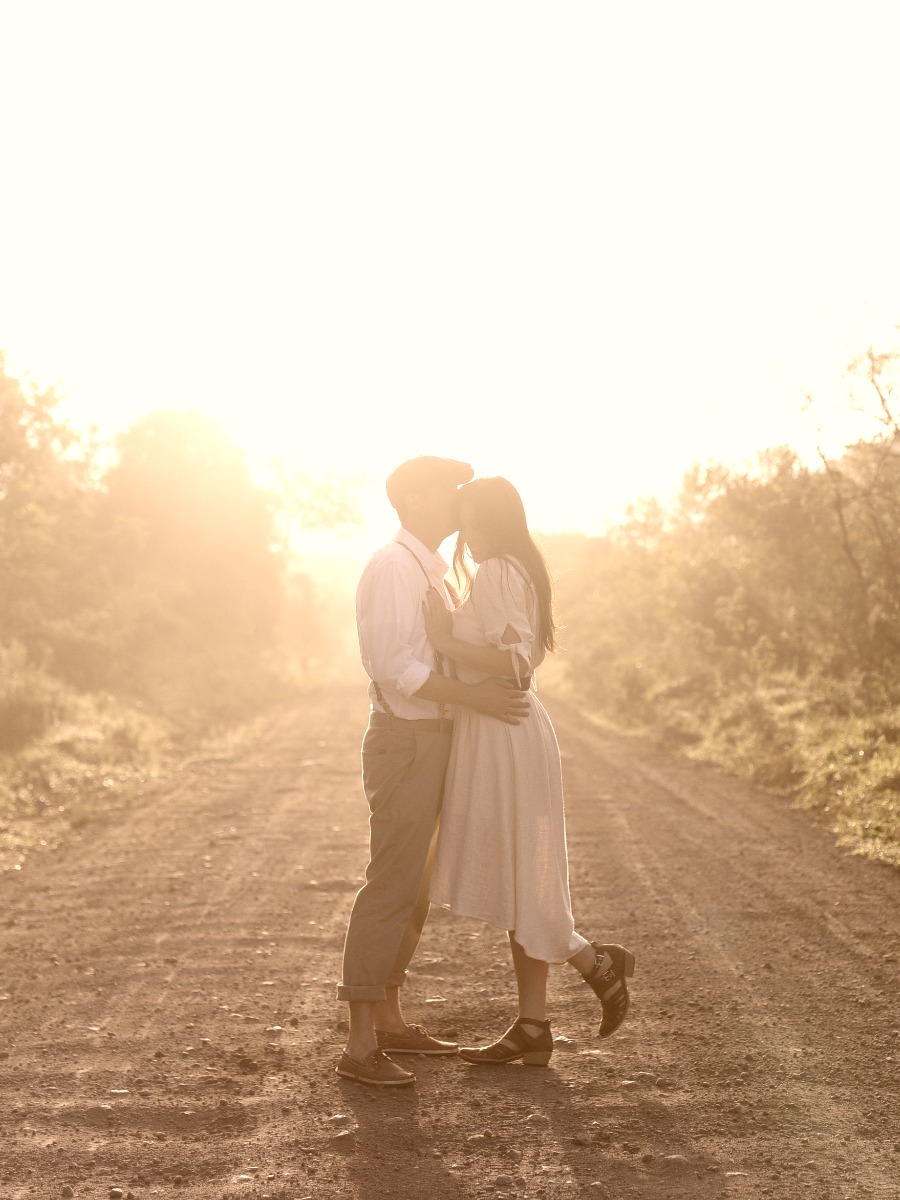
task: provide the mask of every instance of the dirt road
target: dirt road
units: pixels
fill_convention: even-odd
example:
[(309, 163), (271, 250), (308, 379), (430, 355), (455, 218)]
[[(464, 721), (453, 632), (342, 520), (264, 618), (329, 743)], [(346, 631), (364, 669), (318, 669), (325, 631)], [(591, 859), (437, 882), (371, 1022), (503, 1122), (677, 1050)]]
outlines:
[[(637, 955), (631, 1016), (617, 1035), (600, 1043), (593, 994), (565, 967), (551, 977), (556, 1050), (549, 1068), (477, 1068), (455, 1059), (414, 1060), (418, 1086), (385, 1093), (340, 1080), (331, 1070), (343, 1040), (345, 1011), (333, 998), (346, 919), (365, 864), (366, 812), (357, 773), (365, 702), (358, 687), (324, 691), (218, 754), (187, 761), (133, 809), (67, 847), (0, 878), (0, 1198), (135, 1196), (288, 1200), (385, 1197), (687, 1197), (900, 1198), (900, 873), (848, 856), (807, 816), (753, 788), (602, 730), (559, 701), (546, 700), (564, 752), (572, 896), (578, 926), (593, 937), (626, 943)], [(433, 910), (406, 997), (407, 1017), (470, 1044), (500, 1034), (514, 1013), (512, 979), (504, 934)]]

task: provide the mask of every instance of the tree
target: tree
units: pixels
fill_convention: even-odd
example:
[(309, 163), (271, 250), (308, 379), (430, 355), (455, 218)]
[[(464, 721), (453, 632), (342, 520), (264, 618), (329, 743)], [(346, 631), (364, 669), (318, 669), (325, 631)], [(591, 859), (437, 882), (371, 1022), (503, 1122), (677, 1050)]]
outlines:
[(163, 411), (152, 414), (133, 425), (118, 441), (119, 462), (106, 475), (105, 520), (112, 533), (115, 561), (113, 612), (122, 629), (117, 686), (179, 704), (188, 693), (194, 706), (224, 687), (245, 695), (259, 675), (259, 656), (274, 652), (282, 597), (282, 561), (274, 546), (273, 498), (251, 480), (244, 455), (232, 445), (214, 419), (192, 412)]
[(48, 619), (63, 616), (79, 603), (83, 572), (79, 569), (94, 495), (93, 462), (94, 446), (57, 417), (57, 398), (52, 390), (42, 391), (8, 374), (0, 354), (0, 621), (0, 640), (21, 639), (36, 656), (46, 652), (42, 636)]

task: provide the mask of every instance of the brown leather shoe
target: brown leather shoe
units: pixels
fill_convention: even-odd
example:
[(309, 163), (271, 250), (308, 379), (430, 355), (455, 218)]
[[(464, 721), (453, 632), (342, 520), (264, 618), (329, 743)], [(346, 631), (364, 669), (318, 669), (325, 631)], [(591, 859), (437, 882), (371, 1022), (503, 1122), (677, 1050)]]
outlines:
[(379, 1049), (390, 1054), (419, 1054), (432, 1056), (456, 1054), (459, 1048), (457, 1043), (438, 1039), (430, 1035), (423, 1026), (416, 1024), (409, 1024), (406, 1030), (399, 1033), (380, 1030), (375, 1030)]
[(376, 1086), (402, 1086), (415, 1083), (416, 1079), (415, 1075), (392, 1062), (380, 1049), (372, 1050), (363, 1060), (352, 1058), (344, 1050), (335, 1071), (338, 1075), (358, 1082)]

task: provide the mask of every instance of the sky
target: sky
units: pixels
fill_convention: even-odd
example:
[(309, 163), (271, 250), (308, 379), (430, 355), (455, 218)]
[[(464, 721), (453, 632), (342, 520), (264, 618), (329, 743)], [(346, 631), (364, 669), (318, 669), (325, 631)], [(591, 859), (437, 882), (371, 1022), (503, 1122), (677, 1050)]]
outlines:
[[(311, 475), (359, 480), (373, 539), (393, 524), (382, 482), (395, 463), (422, 452), (464, 458), (481, 474), (504, 474), (520, 488), (533, 529), (599, 532), (644, 497), (671, 498), (694, 463), (748, 464), (764, 448), (788, 443), (810, 457), (819, 438), (830, 451), (865, 432), (848, 406), (845, 366), (868, 346), (897, 345), (900, 310), (896, 48), (900, 41), (897, 3), (669, 3), (394, 2), (182, 0), (0, 1), (3, 50), (0, 74), (0, 346), (11, 368), (60, 393), (63, 414), (110, 437), (155, 408), (193, 408), (213, 415), (258, 464), (274, 456)], [(815, 395), (821, 431), (803, 405)]]

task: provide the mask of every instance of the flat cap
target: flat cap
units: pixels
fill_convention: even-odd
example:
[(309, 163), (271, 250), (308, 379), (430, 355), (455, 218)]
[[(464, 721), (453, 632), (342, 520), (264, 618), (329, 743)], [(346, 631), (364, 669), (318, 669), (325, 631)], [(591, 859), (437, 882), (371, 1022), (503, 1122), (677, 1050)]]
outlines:
[(474, 468), (468, 463), (447, 458), (427, 456), (420, 456), (401, 463), (391, 472), (386, 481), (386, 490), (389, 501), (394, 508), (406, 494), (424, 490), (436, 484), (452, 483), (458, 486), (471, 480), (474, 475)]

